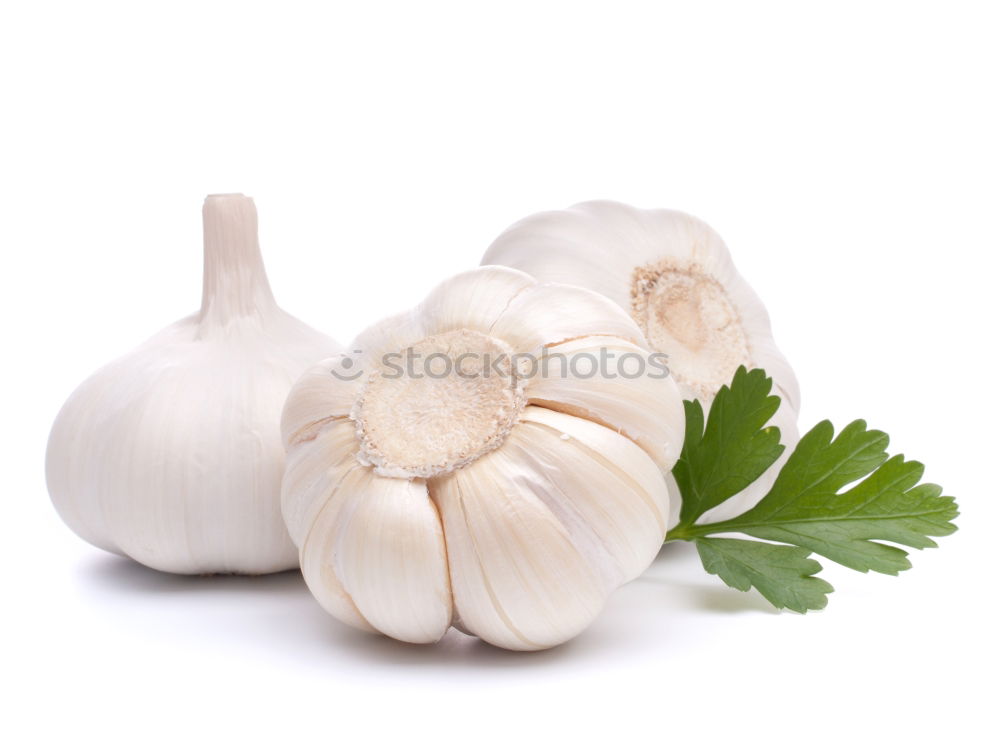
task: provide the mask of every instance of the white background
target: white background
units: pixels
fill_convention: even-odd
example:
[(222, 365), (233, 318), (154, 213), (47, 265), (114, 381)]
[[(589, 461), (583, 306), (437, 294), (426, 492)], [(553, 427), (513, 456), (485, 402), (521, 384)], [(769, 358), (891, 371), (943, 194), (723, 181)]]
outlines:
[[(507, 3), (484, 4), (4, 3), (0, 16), (0, 238), (2, 246), (4, 465), (2, 652), (5, 733), (448, 734), (537, 733), (580, 734), (985, 734), (995, 722), (995, 534), (997, 514), (997, 251), (1000, 246), (1000, 50), (995, 6), (960, 3)], [(63, 399), (89, 372), (199, 305), (202, 197), (232, 190), (255, 196), (271, 283), (282, 307), (346, 343), (364, 325), (415, 303), (441, 278), (474, 265), (498, 231), (525, 214), (598, 197), (687, 210), (707, 220), (727, 238), (739, 267), (769, 305), (779, 343), (796, 368), (803, 388), (803, 427), (829, 416), (839, 427), (858, 416), (891, 433), (894, 449), (927, 463), (928, 477), (959, 497), (961, 531), (913, 557), (914, 568), (897, 579), (825, 568), (837, 591), (822, 614), (775, 614), (758, 595), (736, 593), (701, 571), (692, 550), (672, 545), (643, 577), (617, 593), (596, 625), (567, 646), (534, 655), (505, 653), (456, 634), (437, 647), (408, 646), (351, 631), (322, 614), (295, 573), (263, 578), (182, 578), (156, 573), (88, 547), (60, 523), (47, 498), (42, 469), (47, 430)]]

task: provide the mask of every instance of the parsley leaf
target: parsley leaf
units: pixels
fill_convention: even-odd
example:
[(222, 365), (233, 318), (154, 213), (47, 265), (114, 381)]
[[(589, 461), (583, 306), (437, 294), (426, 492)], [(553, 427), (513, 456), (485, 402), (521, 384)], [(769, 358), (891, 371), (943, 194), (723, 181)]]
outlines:
[(696, 540), (696, 546), (706, 571), (720, 576), (726, 584), (741, 591), (748, 591), (752, 585), (774, 606), (803, 613), (810, 609), (820, 609), (826, 606), (827, 600), (826, 594), (834, 591), (828, 582), (813, 576), (821, 570), (821, 564), (809, 557), (810, 551), (800, 547), (747, 540), (717, 537), (706, 537)]
[[(719, 392), (706, 422), (699, 401), (684, 403), (688, 423), (682, 455), (673, 472), (683, 497), (679, 524), (667, 534), (667, 540), (695, 540), (705, 568), (739, 590), (758, 589), (774, 606), (800, 611), (822, 608), (832, 587), (815, 576), (821, 565), (807, 556), (813, 553), (861, 572), (873, 571), (893, 575), (911, 566), (906, 552), (888, 542), (919, 549), (937, 546), (930, 536), (945, 536), (958, 529), (951, 521), (959, 514), (954, 498), (941, 495), (940, 486), (920, 483), (924, 465), (885, 453), (890, 438), (883, 431), (869, 430), (863, 420), (852, 422), (835, 438), (832, 423), (824, 420), (803, 436), (765, 497), (755, 507), (733, 519), (697, 526), (700, 515), (742, 490), (768, 468), (783, 451), (776, 428), (764, 426), (776, 410), (780, 399), (768, 395), (772, 384), (762, 370), (739, 368), (730, 386)], [(773, 542), (714, 537), (725, 533), (738, 533)]]
[(778, 409), (781, 400), (776, 396), (769, 396), (772, 382), (762, 370), (749, 371), (740, 365), (731, 386), (722, 386), (712, 404), (706, 425), (701, 405), (697, 400), (684, 402), (686, 422), (685, 437), (681, 455), (673, 470), (674, 477), (685, 492), (679, 522), (683, 526), (692, 524), (706, 511), (720, 504), (744, 489), (766, 471), (780, 456), (784, 449), (780, 442), (780, 431), (775, 427), (762, 428)]

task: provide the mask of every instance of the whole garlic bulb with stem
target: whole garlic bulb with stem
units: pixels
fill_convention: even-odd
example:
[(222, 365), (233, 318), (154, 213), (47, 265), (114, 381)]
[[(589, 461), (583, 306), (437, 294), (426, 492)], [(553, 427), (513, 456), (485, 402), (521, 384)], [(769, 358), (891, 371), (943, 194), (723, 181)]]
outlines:
[[(734, 517), (755, 505), (767, 492), (798, 438), (799, 387), (793, 371), (775, 344), (766, 307), (736, 269), (724, 241), (709, 225), (685, 213), (663, 209), (645, 210), (610, 201), (590, 201), (563, 210), (538, 213), (513, 224), (497, 238), (484, 255), (482, 263), (503, 265), (522, 270), (541, 280), (580, 285), (607, 296), (631, 314), (653, 350), (667, 354), (669, 367), (685, 399), (698, 399), (708, 408), (719, 388), (730, 381), (739, 365), (766, 370), (782, 403), (771, 423), (779, 428), (786, 451), (780, 460), (745, 490), (705, 514), (700, 521), (706, 523)], [(671, 480), (673, 498), (679, 502), (679, 493)]]
[[(635, 323), (612, 301), (579, 287), (541, 284), (522, 272), (496, 266), (476, 269), (443, 282), (417, 309), (374, 325), (355, 340), (352, 352), (321, 362), (306, 373), (290, 391), (281, 423), (288, 456), (281, 503), (292, 539), (299, 545), (304, 579), (322, 606), (344, 623), (414, 643), (436, 642), (452, 624), (497, 646), (521, 651), (551, 647), (576, 635), (595, 618), (612, 590), (643, 572), (660, 548), (668, 525), (668, 493), (663, 473), (677, 460), (683, 440), (683, 409), (679, 392), (662, 365), (655, 364)], [(610, 370), (591, 373), (602, 356)]]
[(54, 422), (47, 449), (46, 473), (51, 499), (65, 522), (81, 537), (96, 546), (162, 571), (193, 574), (224, 573), (262, 574), (295, 568), (298, 560), (280, 515), (280, 487), (285, 458), (279, 431), (280, 412), (290, 386), (307, 366), (342, 349), (335, 341), (280, 310), (271, 293), (258, 245), (256, 212), (252, 199), (241, 195), (211, 195), (204, 203), (204, 279), (201, 311), (174, 323), (128, 354), (100, 369), (72, 393)]

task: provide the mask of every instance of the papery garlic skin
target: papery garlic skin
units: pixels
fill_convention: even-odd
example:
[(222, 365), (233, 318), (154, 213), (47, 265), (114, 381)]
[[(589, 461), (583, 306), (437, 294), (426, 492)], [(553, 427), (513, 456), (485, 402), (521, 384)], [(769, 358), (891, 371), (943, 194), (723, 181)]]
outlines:
[[(685, 213), (663, 209), (641, 209), (610, 201), (583, 202), (565, 210), (542, 212), (518, 221), (501, 234), (487, 250), (481, 263), (507, 266), (523, 271), (543, 281), (580, 285), (611, 298), (637, 321), (652, 350), (668, 354), (667, 363), (685, 399), (699, 399), (707, 410), (719, 388), (730, 381), (739, 365), (764, 369), (773, 380), (773, 391), (781, 400), (780, 408), (769, 423), (778, 427), (786, 450), (781, 459), (748, 488), (702, 516), (699, 521), (705, 523), (731, 518), (751, 508), (766, 494), (799, 437), (797, 421), (801, 396), (794, 372), (775, 344), (767, 311), (759, 297), (737, 271), (723, 239), (704, 222)], [(671, 476), (673, 511), (671, 527), (679, 514), (679, 492)]]
[(224, 573), (264, 574), (297, 567), (297, 553), (284, 527), (280, 511), (280, 487), (285, 458), (279, 431), (280, 412), (290, 387), (307, 365), (343, 349), (334, 341), (279, 309), (271, 294), (257, 242), (257, 218), (252, 199), (239, 195), (212, 195), (204, 204), (205, 263), (202, 311), (165, 328), (139, 347), (96, 372), (74, 391), (57, 416), (47, 445), (46, 474), (51, 500), (66, 523), (87, 542), (163, 571), (193, 574)]
[[(282, 491), (282, 507), (291, 537), (299, 547), (304, 578), (321, 605), (342, 622), (416, 644), (438, 641), (452, 624), (499, 647), (533, 651), (562, 643), (580, 632), (598, 615), (611, 591), (643, 572), (660, 548), (667, 528), (670, 499), (663, 473), (677, 460), (683, 440), (683, 406), (674, 381), (663, 371), (633, 379), (606, 373), (587, 379), (567, 371), (525, 372), (526, 353), (556, 363), (562, 355), (599, 354), (649, 359), (642, 334), (626, 313), (603, 296), (573, 286), (545, 285), (516, 270), (493, 266), (461, 274), (441, 284), (416, 310), (381, 322), (358, 336), (349, 352), (312, 366), (290, 391), (281, 422), (288, 458)], [(465, 375), (422, 364), (398, 373), (394, 356), (436, 356)], [(488, 355), (505, 373), (503, 382), (476, 360)]]

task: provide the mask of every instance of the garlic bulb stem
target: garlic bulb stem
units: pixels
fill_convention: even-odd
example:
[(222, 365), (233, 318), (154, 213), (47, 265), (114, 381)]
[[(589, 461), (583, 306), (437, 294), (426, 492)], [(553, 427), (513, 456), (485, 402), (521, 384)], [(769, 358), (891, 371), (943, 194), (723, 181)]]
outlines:
[(203, 290), (200, 321), (224, 324), (238, 318), (272, 311), (276, 305), (266, 274), (259, 244), (257, 213), (252, 199), (241, 194), (208, 195), (203, 206), (204, 252)]

